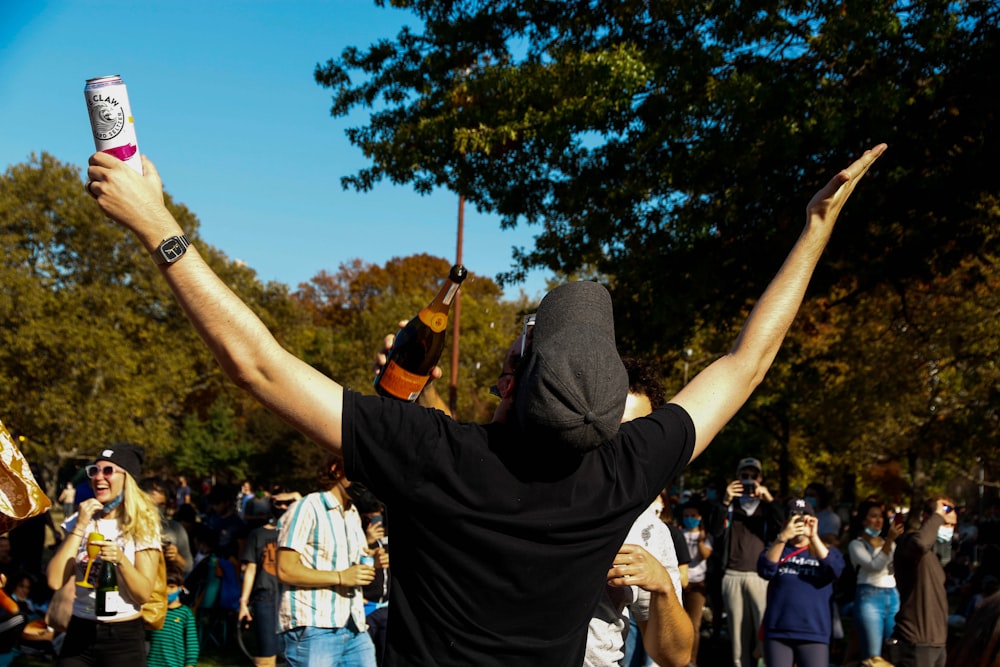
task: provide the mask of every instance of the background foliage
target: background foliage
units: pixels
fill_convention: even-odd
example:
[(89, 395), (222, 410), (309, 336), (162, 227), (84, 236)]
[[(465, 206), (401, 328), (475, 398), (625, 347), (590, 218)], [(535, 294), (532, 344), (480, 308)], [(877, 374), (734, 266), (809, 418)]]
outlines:
[[(885, 140), (891, 147), (852, 198), (785, 347), (763, 387), (684, 478), (688, 487), (727, 480), (735, 460), (750, 453), (764, 458), (770, 484), (785, 492), (817, 479), (833, 487), (845, 503), (874, 491), (908, 502), (944, 488), (974, 502), (980, 474), (990, 495), (998, 470), (998, 255), (997, 116), (998, 4), (991, 1), (702, 3), (682, 0), (393, 1), (413, 11), (420, 25), (366, 47), (351, 47), (315, 70), (316, 80), (333, 91), (333, 114), (370, 109), (369, 123), (348, 131), (371, 163), (343, 183), (365, 191), (384, 178), (425, 192), (445, 186), (509, 225), (537, 225), (537, 246), (518, 250), (502, 283), (509, 284), (527, 267), (546, 266), (562, 278), (596, 277), (612, 289), (622, 352), (652, 356), (663, 365), (668, 393), (728, 349), (750, 307), (795, 239), (809, 195), (865, 148)], [(261, 475), (310, 487), (318, 450), (226, 382), (190, 328), (144, 253), (100, 215), (81, 187), (80, 170), (42, 155), (0, 177), (0, 407), (6, 424), (28, 438), (27, 453), (51, 472), (90, 456), (98, 443), (128, 439), (146, 444), (160, 469), (236, 478)], [(171, 199), (171, 209), (223, 278), (253, 307), (287, 348), (349, 386), (368, 393), (376, 341), (428, 301), (449, 266), (445, 259), (418, 255), (376, 266), (357, 260), (296, 287), (261, 283), (253, 272), (197, 239), (198, 219)], [(505, 299), (497, 282), (474, 274), (464, 286), (458, 415), (485, 420), (493, 408), (487, 393), (519, 317), (533, 305)]]

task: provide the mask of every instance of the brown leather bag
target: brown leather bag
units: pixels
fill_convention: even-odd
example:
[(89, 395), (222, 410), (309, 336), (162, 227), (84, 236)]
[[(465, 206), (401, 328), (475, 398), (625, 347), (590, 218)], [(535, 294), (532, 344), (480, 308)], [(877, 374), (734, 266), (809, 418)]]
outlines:
[(153, 583), (153, 589), (150, 599), (141, 606), (142, 619), (147, 630), (160, 630), (164, 626), (167, 608), (167, 592), (165, 559), (162, 552), (158, 552), (159, 562), (156, 578)]
[(51, 506), (51, 502), (36, 481), (27, 462), (7, 430), (0, 420), (0, 535), (4, 534), (28, 519), (43, 513)]

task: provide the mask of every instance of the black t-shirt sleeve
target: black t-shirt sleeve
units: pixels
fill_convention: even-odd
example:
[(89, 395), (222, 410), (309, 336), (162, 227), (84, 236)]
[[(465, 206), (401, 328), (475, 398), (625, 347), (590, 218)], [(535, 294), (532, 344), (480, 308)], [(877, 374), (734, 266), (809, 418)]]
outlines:
[(672, 524), (667, 524), (670, 531), (677, 557), (678, 563), (680, 565), (690, 564), (691, 560), (690, 552), (685, 538), (681, 530)]

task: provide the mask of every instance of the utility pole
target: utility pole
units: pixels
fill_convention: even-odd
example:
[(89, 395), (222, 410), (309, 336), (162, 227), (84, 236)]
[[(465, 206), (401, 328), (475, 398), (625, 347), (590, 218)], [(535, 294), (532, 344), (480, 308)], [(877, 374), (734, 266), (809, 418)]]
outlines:
[[(461, 289), (455, 294), (451, 357), (449, 395), (449, 408), (453, 416), (457, 418), (458, 381), (459, 363), (460, 335), (461, 307)], [(462, 264), (464, 228), (464, 217), (465, 197), (459, 194), (458, 211), (456, 264)]]

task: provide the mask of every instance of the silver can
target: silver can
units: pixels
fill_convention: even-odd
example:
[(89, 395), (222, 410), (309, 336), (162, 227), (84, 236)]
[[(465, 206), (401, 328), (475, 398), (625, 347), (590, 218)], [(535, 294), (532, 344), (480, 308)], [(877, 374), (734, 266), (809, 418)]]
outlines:
[(140, 174), (143, 173), (132, 113), (125, 85), (119, 74), (88, 79), (84, 91), (94, 138), (96, 150), (119, 158)]

